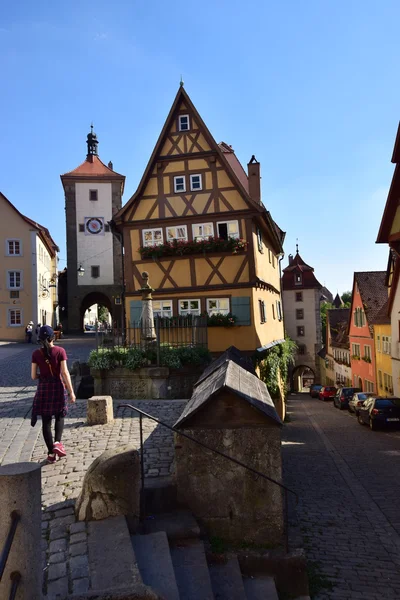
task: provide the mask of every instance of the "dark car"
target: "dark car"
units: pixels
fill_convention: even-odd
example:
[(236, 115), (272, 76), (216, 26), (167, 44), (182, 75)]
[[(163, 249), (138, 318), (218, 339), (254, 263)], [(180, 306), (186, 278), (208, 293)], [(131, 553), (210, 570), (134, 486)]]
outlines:
[(324, 388), (323, 386), (319, 392), (319, 399), (322, 400), (329, 400), (333, 398), (336, 392), (336, 388), (332, 386), (325, 386)]
[(349, 402), (355, 393), (363, 391), (359, 388), (355, 387), (343, 387), (338, 389), (333, 400), (334, 400), (334, 406), (342, 410), (348, 408)]
[(363, 406), (359, 408), (358, 419), (359, 423), (369, 425), (372, 430), (385, 427), (400, 425), (400, 398), (391, 397), (393, 398), (372, 397), (366, 400)]
[(358, 415), (359, 409), (364, 403), (367, 399), (374, 396), (375, 395), (371, 392), (356, 392), (350, 400), (348, 404), (348, 408), (350, 412), (355, 413), (357, 417)]
[(320, 384), (312, 384), (310, 387), (309, 392), (311, 397), (316, 398), (320, 397), (319, 396), (319, 392), (322, 388), (323, 386)]

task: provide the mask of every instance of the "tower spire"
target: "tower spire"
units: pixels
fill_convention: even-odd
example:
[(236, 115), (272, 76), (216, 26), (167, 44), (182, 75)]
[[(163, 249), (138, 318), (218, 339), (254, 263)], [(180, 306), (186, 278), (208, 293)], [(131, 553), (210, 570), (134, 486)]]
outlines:
[(87, 160), (91, 162), (93, 161), (93, 155), (98, 155), (97, 146), (98, 146), (98, 142), (96, 133), (94, 132), (93, 125), (93, 121), (91, 124), (91, 130), (89, 134), (87, 136)]
[(296, 252), (297, 254), (299, 250), (298, 249), (298, 238), (296, 238)]

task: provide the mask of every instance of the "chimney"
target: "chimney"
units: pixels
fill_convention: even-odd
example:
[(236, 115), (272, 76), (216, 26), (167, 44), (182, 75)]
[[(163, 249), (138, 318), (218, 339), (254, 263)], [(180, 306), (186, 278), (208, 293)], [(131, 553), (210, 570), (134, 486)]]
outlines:
[(293, 262), (293, 255), (289, 254), (288, 258), (289, 262), (289, 267)]
[(112, 170), (113, 170), (113, 163), (110, 161), (109, 160), (108, 167), (109, 168)]
[(259, 204), (261, 204), (260, 176), (260, 164), (253, 155), (248, 165), (248, 172), (249, 192), (250, 196), (253, 200)]

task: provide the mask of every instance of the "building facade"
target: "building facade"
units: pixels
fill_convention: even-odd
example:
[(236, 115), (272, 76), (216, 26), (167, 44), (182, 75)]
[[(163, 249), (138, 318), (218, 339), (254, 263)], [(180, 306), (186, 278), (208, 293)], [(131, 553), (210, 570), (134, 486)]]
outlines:
[(386, 243), (389, 247), (389, 257), (385, 283), (388, 287), (389, 299), (387, 313), (390, 318), (391, 326), (391, 365), (393, 392), (394, 396), (399, 396), (400, 392), (400, 289), (398, 284), (400, 275), (400, 208), (399, 204), (400, 184), (400, 125), (399, 125), (396, 138), (391, 161), (395, 166), (389, 191), (377, 238), (377, 243)]
[(63, 315), (63, 329), (72, 332), (83, 332), (83, 321), (86, 310), (95, 303), (106, 306), (116, 324), (121, 326), (123, 317), (122, 303), (123, 289), (122, 243), (112, 232), (109, 224), (113, 217), (121, 208), (125, 177), (114, 171), (111, 161), (107, 166), (99, 159), (97, 151), (98, 141), (93, 129), (87, 137), (87, 159), (76, 169), (61, 176), (65, 197), (67, 240), (67, 299), (62, 301), (67, 305)]
[(303, 261), (297, 250), (295, 257), (289, 254), (289, 265), (283, 270), (282, 281), (282, 286), (285, 326), (287, 334), (297, 343), (298, 349), (295, 359), (295, 364), (292, 371), (292, 389), (299, 391), (303, 389), (305, 381), (311, 377), (315, 383), (319, 383), (321, 379), (320, 364), (318, 353), (323, 346), (320, 308), (321, 300), (326, 299), (322, 292), (322, 286), (314, 275), (314, 269)]
[(348, 332), (349, 336), (353, 385), (367, 392), (377, 392), (376, 371), (376, 357), (373, 325), (378, 314), (387, 300), (387, 290), (385, 286), (385, 271), (377, 271), (373, 272), (354, 272), (354, 278)]
[(381, 396), (393, 395), (392, 357), (392, 337), (391, 320), (388, 313), (389, 298), (385, 303), (376, 317), (373, 324), (374, 334), (375, 357), (376, 371), (376, 377), (377, 393)]
[(165, 318), (192, 315), (232, 315), (236, 323), (231, 327), (208, 327), (208, 347), (213, 352), (221, 352), (231, 345), (252, 353), (284, 339), (280, 286), (279, 259), (283, 254), (284, 235), (261, 202), (260, 165), (253, 156), (245, 173), (231, 146), (224, 143), (217, 144), (186, 92), (181, 85), (138, 188), (136, 192), (114, 219), (116, 227), (123, 234), (126, 282), (125, 305), (128, 327), (140, 319), (142, 307), (141, 299), (142, 273), (147, 272), (153, 289), (153, 311)]
[(326, 344), (327, 351), (326, 358), (328, 358), (326, 376), (326, 385), (337, 386), (335, 387), (346, 386), (352, 386), (352, 379), (349, 338), (347, 332), (350, 313), (350, 309), (344, 308), (339, 308), (335, 309), (331, 309), (327, 311), (327, 329), (326, 333), (327, 337)]
[(24, 341), (25, 337), (25, 327), (31, 320), (34, 324), (34, 329), (38, 323), (56, 326), (58, 319), (57, 284), (57, 256), (58, 248), (51, 236), (48, 229), (20, 213), (17, 209), (4, 195), (0, 193), (0, 241), (3, 254), (3, 258), (0, 262), (0, 315), (0, 339)]

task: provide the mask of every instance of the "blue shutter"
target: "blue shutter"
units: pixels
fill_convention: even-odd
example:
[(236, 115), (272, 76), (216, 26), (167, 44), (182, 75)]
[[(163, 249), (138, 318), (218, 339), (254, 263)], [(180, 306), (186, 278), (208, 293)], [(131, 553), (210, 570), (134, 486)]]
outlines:
[(251, 325), (250, 297), (231, 297), (231, 313), (237, 317), (236, 325)]
[(131, 300), (130, 303), (130, 326), (133, 327), (137, 325), (141, 318), (142, 308), (142, 301), (140, 300)]

